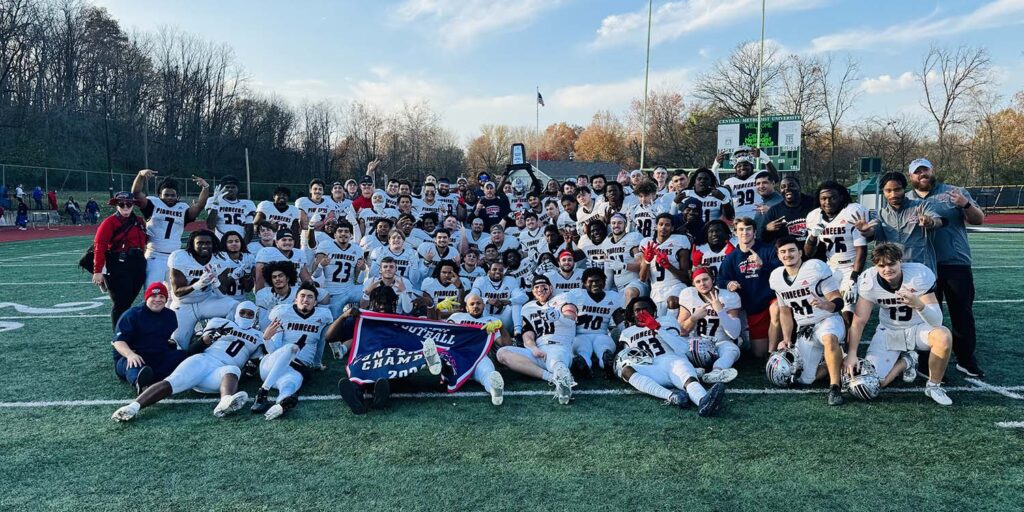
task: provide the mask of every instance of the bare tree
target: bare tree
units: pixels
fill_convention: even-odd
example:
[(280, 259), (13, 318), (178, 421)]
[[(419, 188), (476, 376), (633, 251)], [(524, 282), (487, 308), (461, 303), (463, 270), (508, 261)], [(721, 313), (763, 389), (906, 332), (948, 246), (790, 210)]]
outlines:
[(840, 124), (844, 116), (854, 104), (859, 94), (856, 88), (856, 83), (859, 79), (859, 67), (856, 61), (848, 57), (845, 62), (845, 66), (841, 69), (833, 67), (834, 61), (833, 56), (829, 55), (818, 67), (819, 71), (814, 75), (820, 95), (821, 107), (824, 112), (829, 129), (830, 167), (830, 178), (835, 179), (837, 164), (836, 160), (838, 140), (840, 136)]
[(786, 58), (780, 78), (781, 84), (779, 96), (777, 103), (779, 113), (790, 115), (800, 115), (802, 120), (802, 138), (816, 136), (819, 128), (819, 122), (824, 114), (824, 108), (821, 89), (817, 81), (817, 76), (821, 73), (822, 61), (818, 56), (802, 56), (793, 54)]
[(953, 50), (933, 45), (925, 55), (920, 71), (916, 76), (923, 88), (925, 98), (922, 104), (934, 121), (936, 127), (939, 150), (938, 165), (942, 166), (951, 163), (950, 158), (953, 153), (949, 138), (950, 132), (962, 127), (965, 121), (961, 108), (969, 97), (979, 94), (992, 85), (991, 62), (987, 49), (978, 47), (961, 46)]
[(759, 95), (763, 92), (758, 80), (763, 81), (763, 89), (766, 96), (762, 104), (762, 110), (771, 111), (771, 98), (767, 97), (767, 92), (774, 89), (783, 70), (778, 46), (767, 42), (764, 51), (764, 65), (762, 71), (759, 56), (759, 45), (753, 42), (746, 42), (738, 45), (727, 59), (716, 62), (711, 71), (698, 77), (694, 91), (695, 96), (710, 103), (725, 114), (734, 117), (750, 117), (756, 115)]

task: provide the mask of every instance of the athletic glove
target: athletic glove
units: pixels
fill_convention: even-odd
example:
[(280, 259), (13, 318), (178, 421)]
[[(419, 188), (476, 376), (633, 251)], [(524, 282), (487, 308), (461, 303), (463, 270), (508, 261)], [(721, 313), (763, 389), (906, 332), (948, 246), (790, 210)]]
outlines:
[(493, 320), (486, 323), (482, 328), (488, 332), (488, 334), (492, 334), (497, 331), (501, 328), (503, 324), (501, 320)]
[(642, 253), (644, 260), (649, 263), (653, 261), (656, 257), (658, 250), (656, 245), (652, 242), (648, 242), (642, 249)]
[(667, 253), (659, 250), (656, 255), (656, 262), (659, 267), (667, 269), (671, 266)]
[(451, 311), (462, 304), (456, 301), (454, 297), (448, 297), (441, 301), (436, 305), (436, 309), (440, 312), (446, 313)]
[(237, 281), (244, 277), (248, 272), (244, 265), (240, 265), (233, 270), (230, 274), (233, 279)]
[(610, 270), (614, 272), (619, 272), (625, 268), (625, 263), (616, 259), (610, 259), (605, 262), (605, 267)]
[(208, 201), (207, 205), (215, 207), (219, 205), (222, 198), (223, 191), (221, 185), (217, 185), (214, 189)]
[(641, 311), (636, 313), (636, 317), (637, 325), (649, 329), (653, 331), (657, 331), (661, 327), (654, 317), (650, 315), (647, 311)]

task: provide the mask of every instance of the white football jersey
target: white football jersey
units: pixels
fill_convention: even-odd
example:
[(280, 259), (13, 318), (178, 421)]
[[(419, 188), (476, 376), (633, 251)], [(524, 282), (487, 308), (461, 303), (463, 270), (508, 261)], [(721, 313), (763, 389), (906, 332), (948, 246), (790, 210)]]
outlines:
[(482, 297), (485, 302), (484, 309), (484, 314), (495, 315), (500, 315), (507, 306), (494, 306), (485, 303), (491, 299), (514, 301), (514, 297), (525, 297), (521, 287), (516, 279), (506, 276), (500, 282), (496, 283), (491, 280), (489, 276), (485, 275), (476, 279), (472, 287), (472, 292)]
[(181, 248), (183, 244), (181, 240), (185, 225), (185, 218), (189, 205), (182, 201), (176, 202), (173, 206), (169, 206), (156, 196), (148, 196), (147, 198), (152, 208), (151, 215), (146, 219), (147, 251), (168, 254)]
[(784, 267), (778, 267), (771, 274), (769, 280), (770, 285), (777, 297), (780, 304), (792, 308), (794, 319), (799, 327), (814, 325), (836, 314), (813, 307), (810, 301), (815, 297), (825, 300), (825, 296), (832, 291), (837, 291), (839, 283), (826, 263), (814, 259), (803, 262), (796, 276), (790, 279)]
[(622, 308), (623, 299), (619, 293), (614, 291), (605, 291), (604, 296), (599, 300), (595, 300), (587, 290), (579, 289), (568, 292), (556, 300), (575, 305), (578, 311), (576, 334), (608, 334), (610, 327), (614, 324), (613, 313)]
[[(524, 332), (531, 329), (536, 335), (535, 341), (538, 346), (549, 344), (558, 344), (571, 348), (576, 334), (576, 322), (560, 313), (559, 306), (550, 302), (542, 305), (535, 300), (523, 305), (521, 312), (524, 328)], [(551, 312), (555, 312), (555, 320), (549, 320), (548, 316)]]
[[(635, 262), (638, 249), (643, 240), (642, 235), (635, 231), (629, 231), (623, 235), (620, 239), (616, 240), (610, 235), (602, 242), (601, 246), (605, 252), (605, 257), (606, 261), (614, 260), (626, 264)], [(629, 284), (639, 280), (639, 274), (635, 271), (629, 271), (624, 268), (615, 272), (613, 278), (615, 286), (620, 292)]]
[(290, 255), (285, 254), (276, 247), (264, 247), (256, 256), (256, 264), (266, 264), (279, 261), (288, 261), (293, 263), (297, 273), (301, 273), (302, 269), (306, 267), (309, 263), (308, 258), (308, 254), (305, 250), (294, 248), (290, 251)]
[(587, 211), (581, 206), (577, 207), (576, 231), (581, 234), (586, 234), (585, 225), (592, 219), (597, 219), (602, 220), (608, 210), (608, 206), (605, 202), (601, 204), (591, 204), (591, 210)]
[(735, 238), (728, 242), (718, 251), (714, 251), (709, 244), (705, 243), (693, 249), (691, 256), (691, 262), (693, 267), (701, 266), (710, 269), (713, 280), (714, 279), (721, 264), (724, 260), (726, 256), (734, 250), (739, 243)]
[(478, 265), (473, 270), (467, 270), (464, 264), (459, 266), (459, 273), (460, 277), (463, 281), (464, 288), (471, 289), (478, 278), (483, 277), (487, 274), (482, 267)]
[(719, 199), (710, 194), (702, 197), (692, 190), (686, 190), (686, 197), (690, 197), (698, 199), (702, 204), (703, 218), (704, 222), (721, 218), (723, 205), (730, 200), (728, 191), (718, 186), (718, 190), (722, 191), (725, 196), (725, 200)]
[[(219, 252), (214, 254), (212, 262), (215, 272), (219, 275), (226, 270), (231, 271), (241, 268), (248, 274), (251, 274), (255, 265), (255, 257), (250, 253), (241, 253), (241, 258), (238, 260), (231, 259), (226, 252)], [(227, 296), (241, 300), (246, 295), (238, 284), (238, 280), (234, 280), (233, 286), (225, 293), (221, 293), (218, 286), (216, 293), (222, 295)]]
[(583, 269), (578, 268), (574, 268), (573, 272), (567, 277), (563, 275), (560, 269), (544, 274), (551, 282), (552, 294), (557, 295), (569, 292), (583, 287), (582, 281)]
[(934, 292), (935, 280), (935, 275), (925, 264), (906, 262), (901, 265), (903, 277), (902, 283), (898, 289), (893, 289), (882, 279), (878, 275), (877, 269), (873, 266), (864, 271), (858, 279), (858, 285), (859, 297), (879, 305), (879, 324), (885, 328), (895, 330), (906, 329), (925, 322), (924, 318), (910, 306), (903, 303), (894, 292), (901, 290), (918, 296)]
[(497, 319), (497, 318), (491, 316), (483, 315), (479, 318), (474, 317), (470, 314), (466, 312), (457, 312), (448, 317), (447, 321), (456, 324), (477, 326), (482, 327), (487, 323)]
[(522, 230), (517, 237), (523, 252), (525, 252), (527, 258), (536, 258), (538, 254), (538, 246), (544, 239), (544, 231), (542, 227), (538, 227), (535, 231)]
[(263, 343), (263, 335), (261, 331), (255, 328), (242, 329), (235, 322), (222, 318), (214, 318), (209, 321), (203, 331), (203, 335), (212, 334), (216, 336), (210, 346), (205, 349), (204, 353), (212, 356), (224, 364), (241, 368)]
[[(693, 335), (712, 338), (717, 341), (733, 341), (721, 326), (719, 315), (700, 294), (695, 287), (688, 287), (679, 294), (680, 305), (685, 308), (692, 314), (703, 307), (707, 312), (707, 316), (698, 320)], [(722, 315), (733, 309), (741, 309), (741, 303), (739, 295), (726, 289), (718, 289), (719, 299), (724, 305)]]
[(644, 205), (638, 202), (631, 209), (627, 211), (627, 216), (629, 220), (629, 230), (639, 232), (643, 238), (648, 238), (653, 236), (656, 217), (660, 214), (665, 212), (662, 205), (656, 202), (649, 205)]
[(731, 193), (731, 198), (735, 213), (736, 218), (745, 217), (754, 218), (756, 213), (755, 207), (763, 203), (763, 198), (756, 192), (755, 178), (758, 172), (755, 170), (745, 179), (732, 176), (723, 181), (723, 185), (729, 189)]
[(359, 219), (363, 221), (363, 226), (365, 231), (364, 235), (369, 236), (376, 232), (376, 223), (382, 219), (389, 219), (393, 222), (397, 220), (399, 214), (397, 210), (392, 208), (385, 208), (380, 210), (376, 210), (372, 208), (364, 208), (358, 212)]
[[(450, 193), (446, 196), (437, 193), (436, 200), (444, 206), (443, 214), (456, 214), (459, 202), (459, 197), (457, 193)], [(443, 221), (443, 217), (439, 220)]]
[[(439, 249), (434, 241), (430, 241), (418, 245), (416, 251), (419, 256), (427, 267), (432, 268), (440, 261), (446, 259), (454, 261), (459, 255), (457, 249), (450, 244), (443, 250)], [(428, 260), (428, 254), (430, 257)]]
[(822, 224), (824, 228), (818, 239), (825, 247), (830, 266), (834, 269), (852, 269), (856, 255), (856, 247), (862, 247), (867, 246), (867, 241), (859, 230), (855, 228), (853, 219), (855, 215), (860, 214), (867, 219), (867, 212), (861, 204), (850, 204), (845, 208), (830, 221), (825, 222), (821, 209), (817, 208), (808, 213), (805, 226), (809, 229)]
[[(201, 264), (195, 260), (195, 258), (184, 249), (179, 249), (172, 252), (167, 261), (167, 265), (169, 270), (168, 275), (171, 276), (171, 270), (176, 270), (182, 273), (189, 284), (198, 281), (205, 271), (206, 265)], [(172, 287), (170, 291), (172, 304), (191, 304), (198, 303), (213, 295), (215, 287), (218, 286), (218, 281), (201, 290), (193, 290), (187, 295), (181, 297), (177, 297), (174, 292)]]
[(299, 347), (299, 351), (295, 359), (307, 366), (314, 367), (320, 363), (316, 360), (317, 346), (322, 341), (327, 329), (334, 320), (328, 308), (320, 306), (317, 307), (307, 315), (301, 315), (293, 304), (284, 304), (274, 307), (269, 316), (269, 321), (280, 320), (281, 324), (281, 330), (271, 342), (274, 346), (267, 346), (269, 354), (286, 344), (295, 344)]
[(338, 207), (332, 198), (326, 196), (322, 198), (320, 203), (316, 203), (309, 197), (304, 196), (299, 198), (295, 202), (296, 208), (305, 213), (307, 220), (311, 219), (314, 215), (318, 213), (325, 218), (329, 213), (338, 211)]
[(432, 298), (434, 305), (435, 305), (448, 298), (452, 298), (459, 302), (460, 290), (453, 283), (446, 286), (442, 285), (437, 279), (430, 277), (423, 281), (420, 290)]
[(585, 257), (584, 263), (587, 268), (604, 268), (606, 259), (606, 246), (603, 244), (594, 244), (588, 237), (582, 237), (579, 244), (579, 249), (584, 253)]
[(245, 233), (245, 226), (252, 224), (256, 212), (256, 208), (253, 202), (247, 199), (240, 199), (232, 202), (226, 199), (222, 199), (219, 205), (210, 205), (207, 209), (211, 212), (218, 212), (215, 228), (215, 232), (219, 239), (229, 232), (234, 232), (240, 234), (244, 237)]
[[(278, 210), (272, 201), (261, 201), (257, 207), (257, 213), (262, 213), (265, 219), (278, 229), (285, 228), (291, 229), (294, 222), (298, 220), (300, 216), (299, 211), (295, 206), (289, 205), (283, 212)], [(297, 232), (292, 234), (298, 236)]]
[(266, 327), (269, 323), (269, 313), (277, 306), (284, 304), (290, 304), (294, 303), (298, 288), (297, 284), (291, 287), (287, 295), (283, 296), (275, 294), (272, 287), (268, 286), (261, 289), (255, 293), (254, 303), (258, 306), (259, 325)]
[(329, 262), (324, 269), (325, 283), (328, 293), (339, 293), (345, 289), (356, 284), (356, 279), (358, 275), (357, 264), (363, 256), (363, 251), (357, 244), (349, 243), (347, 248), (342, 248), (334, 239), (323, 243), (318, 243), (314, 252), (328, 256)]
[(524, 289), (528, 289), (532, 287), (532, 282), (534, 274), (534, 270), (533, 261), (527, 260), (523, 260), (517, 269), (506, 268), (505, 275), (516, 280), (520, 287)]
[(393, 252), (389, 246), (383, 246), (371, 252), (370, 259), (373, 262), (367, 275), (374, 278), (380, 277), (380, 260), (388, 256), (394, 258), (397, 268), (397, 274), (408, 279), (413, 283), (417, 283), (421, 282), (422, 269), (421, 260), (413, 248), (406, 244), (399, 253)]
[(248, 243), (247, 248), (249, 253), (254, 257), (265, 247), (274, 247), (273, 242), (271, 245), (267, 246), (262, 245), (261, 241), (257, 239), (258, 240)]
[[(685, 235), (673, 234), (663, 242), (659, 243), (653, 238), (644, 239), (640, 244), (640, 247), (644, 247), (650, 242), (654, 242), (659, 250), (667, 253), (669, 259), (673, 266), (678, 267), (679, 263), (678, 252), (691, 249), (691, 243), (689, 238)], [(683, 283), (671, 272), (659, 266), (656, 261), (650, 263), (649, 274), (650, 272), (649, 280), (651, 284), (653, 294), (655, 290), (661, 291), (665, 290), (669, 290)]]
[(475, 248), (482, 254), (484, 249), (490, 242), (490, 235), (487, 233), (481, 233), (478, 239), (472, 231), (467, 231), (467, 243), (470, 249)]
[(434, 202), (429, 204), (424, 200), (419, 201), (415, 206), (418, 206), (419, 216), (421, 217), (427, 214), (434, 213), (438, 218), (439, 223), (443, 222), (444, 218), (449, 212), (450, 206), (435, 196)]
[(676, 356), (671, 347), (661, 342), (656, 336), (654, 331), (638, 325), (633, 325), (622, 330), (619, 336), (619, 341), (626, 349), (631, 348), (640, 349), (655, 358), (662, 356)]

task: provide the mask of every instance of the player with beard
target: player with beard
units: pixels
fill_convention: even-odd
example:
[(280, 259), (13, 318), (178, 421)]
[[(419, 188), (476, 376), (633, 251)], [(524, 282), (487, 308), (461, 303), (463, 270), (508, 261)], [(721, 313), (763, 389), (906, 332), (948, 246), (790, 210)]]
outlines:
[(275, 246), (261, 249), (256, 255), (255, 278), (255, 290), (258, 291), (267, 285), (263, 280), (263, 267), (272, 262), (281, 261), (289, 262), (294, 266), (299, 277), (304, 282), (311, 282), (312, 278), (307, 269), (308, 262), (307, 251), (294, 248), (295, 242), (292, 232), (286, 229), (282, 229), (277, 232)]
[(815, 201), (812, 197), (802, 193), (800, 182), (794, 174), (788, 174), (781, 179), (780, 190), (783, 197), (783, 201), (769, 209), (765, 215), (767, 222), (764, 226), (763, 238), (766, 243), (771, 243), (784, 236), (792, 236), (802, 244), (806, 240), (807, 234), (806, 218), (808, 213), (815, 208)]
[(700, 168), (694, 171), (690, 180), (693, 189), (687, 191), (686, 197), (698, 199), (702, 203), (703, 221), (705, 222), (723, 217), (730, 219), (736, 218), (733, 208), (726, 190), (718, 186), (717, 180), (711, 170), (704, 168)]
[(671, 328), (663, 328), (654, 317), (657, 307), (649, 297), (637, 297), (627, 305), (624, 317), (626, 327), (619, 336), (619, 341), (625, 348), (616, 356), (615, 369), (617, 375), (636, 389), (646, 394), (663, 399), (668, 404), (683, 408), (691, 401), (698, 405), (698, 415), (704, 417), (715, 415), (724, 405), (725, 384), (715, 383), (709, 390), (705, 390), (698, 378), (698, 373), (684, 355), (687, 343)]
[(458, 215), (460, 199), (458, 193), (452, 191), (450, 181), (446, 178), (442, 178), (438, 181), (437, 188), (437, 201), (443, 204), (448, 215)]
[[(684, 337), (689, 335), (710, 340), (715, 346), (714, 362), (706, 361), (712, 365), (701, 378), (704, 383), (730, 382), (738, 375), (733, 366), (740, 356), (740, 349), (737, 342), (742, 332), (741, 311), (741, 303), (738, 294), (717, 288), (709, 269), (702, 267), (695, 267), (693, 274), (693, 286), (683, 290), (679, 298), (680, 305), (678, 317), (680, 332)], [(695, 350), (701, 350), (698, 340), (690, 339), (691, 362), (696, 366), (704, 366), (692, 356)]]
[(335, 226), (333, 240), (322, 242), (318, 242), (314, 236), (310, 241), (310, 248), (315, 251), (319, 266), (323, 267), (326, 280), (325, 289), (330, 298), (329, 306), (332, 316), (337, 317), (345, 306), (349, 304), (358, 304), (362, 296), (362, 288), (358, 283), (358, 274), (366, 268), (362, 249), (351, 243), (351, 239), (353, 226), (347, 220), (343, 220)]
[(330, 197), (325, 197), (325, 184), (323, 180), (316, 178), (311, 181), (309, 187), (309, 197), (299, 197), (295, 202), (295, 206), (300, 211), (300, 228), (305, 229), (310, 225), (310, 221), (314, 216), (318, 215), (322, 218), (326, 218), (332, 213), (337, 211), (338, 207)]
[(464, 254), (471, 249), (475, 249), (482, 252), (484, 248), (490, 241), (490, 235), (484, 232), (484, 221), (479, 218), (474, 218), (470, 223), (470, 230), (468, 233), (463, 230), (460, 239), (460, 253)]
[(372, 234), (365, 234), (359, 241), (359, 245), (364, 252), (365, 257), (367, 257), (376, 250), (380, 248), (388, 245), (388, 235), (394, 227), (394, 221), (388, 218), (380, 218), (373, 228)]
[(841, 277), (840, 292), (843, 296), (845, 305), (843, 312), (844, 319), (847, 324), (851, 321), (856, 300), (856, 281), (865, 264), (867, 252), (867, 241), (854, 225), (855, 219), (868, 216), (866, 209), (859, 204), (850, 202), (850, 197), (847, 189), (835, 181), (826, 181), (819, 186), (817, 194), (820, 207), (807, 214), (808, 237), (802, 248), (806, 257), (813, 257), (822, 247), (829, 266), (837, 276)]
[(252, 291), (254, 284), (253, 272), (255, 264), (255, 258), (246, 248), (240, 233), (230, 231), (222, 237), (219, 250), (214, 254), (213, 263), (219, 278), (217, 290), (220, 295), (230, 297), (237, 301), (242, 301), (246, 295)]
[(420, 244), (417, 250), (418, 255), (422, 258), (422, 262), (426, 270), (432, 271), (440, 260), (451, 260), (457, 263), (461, 260), (458, 251), (450, 245), (450, 232), (443, 228), (438, 230), (434, 234), (434, 239), (432, 243), (428, 243)]
[(535, 299), (522, 307), (523, 347), (509, 346), (500, 348), (497, 353), (498, 361), (519, 373), (555, 384), (555, 396), (561, 405), (567, 405), (571, 398), (571, 389), (575, 385), (568, 367), (572, 358), (572, 346), (575, 335), (577, 314), (576, 307), (572, 304), (556, 304), (551, 300), (552, 292), (550, 281), (545, 276), (535, 276), (531, 290)]
[(471, 292), (482, 297), (485, 302), (485, 314), (500, 319), (505, 326), (513, 325), (513, 335), (521, 335), (523, 327), (521, 315), (522, 305), (528, 300), (526, 295), (516, 279), (506, 276), (504, 262), (496, 261), (487, 266), (487, 275), (478, 278), (474, 281)]
[(256, 206), (250, 199), (238, 199), (238, 179), (230, 175), (225, 175), (220, 180), (219, 188), (221, 193), (212, 196), (207, 203), (208, 216), (206, 222), (207, 228), (214, 231), (217, 236), (223, 240), (225, 233), (234, 232), (243, 236), (243, 240), (251, 240), (253, 236), (253, 222), (256, 211)]
[(606, 250), (603, 245), (607, 237), (607, 225), (601, 219), (592, 219), (586, 226), (586, 237), (580, 241), (579, 250), (583, 253), (585, 266), (588, 268), (598, 268), (604, 271), (606, 260)]
[(418, 205), (420, 214), (433, 214), (442, 217), (451, 213), (450, 205), (437, 197), (437, 191), (435, 183), (425, 183), (422, 189), (422, 199)]
[(940, 304), (943, 300), (947, 300), (953, 335), (953, 351), (957, 359), (956, 370), (970, 377), (983, 378), (985, 373), (980, 369), (975, 355), (976, 331), (973, 309), (975, 289), (972, 271), (972, 258), (965, 224), (982, 225), (985, 219), (984, 213), (966, 189), (939, 182), (932, 165), (927, 159), (915, 159), (908, 167), (913, 196), (924, 201), (944, 219), (943, 226), (934, 231), (934, 245), (936, 256), (936, 296)]
[(690, 282), (691, 241), (684, 235), (673, 234), (672, 215), (664, 213), (657, 216), (653, 238), (646, 238), (640, 245), (643, 256), (640, 263), (639, 279), (651, 282), (651, 297), (657, 305), (657, 310), (661, 315), (678, 305), (669, 303), (671, 298), (674, 303), (680, 291)]
[(230, 277), (220, 280), (216, 266), (212, 264), (213, 254), (217, 247), (217, 242), (213, 232), (204, 229), (193, 232), (189, 237), (186, 249), (180, 249), (171, 253), (167, 263), (169, 269), (171, 298), (170, 308), (176, 312), (178, 326), (171, 337), (181, 349), (187, 348), (195, 331), (196, 324), (202, 320), (227, 316), (238, 305), (234, 299), (214, 293), (215, 285), (224, 286), (233, 281)]
[[(465, 297), (466, 312), (456, 312), (448, 317), (448, 321), (457, 324), (478, 326), (482, 329), (486, 329), (488, 333), (500, 332), (496, 345), (501, 346), (507, 346), (510, 342), (507, 330), (503, 329), (501, 321), (491, 316), (484, 316), (484, 301), (479, 295), (471, 294)], [(478, 362), (473, 374), (474, 380), (481, 384), (490, 396), (493, 405), (500, 406), (503, 402), (504, 380), (502, 376), (496, 369), (492, 360), (494, 356), (489, 355)]]
[(597, 365), (605, 371), (608, 378), (613, 378), (615, 343), (609, 333), (612, 326), (621, 324), (623, 317), (622, 298), (616, 291), (606, 291), (606, 278), (602, 269), (590, 268), (584, 271), (582, 279), (583, 289), (574, 290), (562, 296), (556, 297), (554, 301), (560, 301), (576, 305), (578, 312), (576, 324), (576, 336), (573, 342), (573, 371), (578, 375), (589, 376), (594, 365), (592, 359), (596, 359)]
[(219, 393), (221, 399), (213, 411), (214, 416), (221, 418), (242, 408), (248, 398), (248, 393), (237, 389), (242, 367), (263, 345), (262, 334), (255, 327), (257, 308), (252, 302), (246, 301), (238, 304), (232, 320), (225, 318), (215, 318), (208, 323), (201, 336), (191, 344), (188, 351), (189, 355), (168, 377), (150, 386), (133, 401), (113, 412), (112, 419), (121, 423), (133, 419), (141, 409), (147, 407), (173, 395), (192, 389), (202, 393)]
[(494, 245), (498, 253), (502, 253), (508, 250), (519, 250), (520, 246), (518, 241), (515, 237), (505, 236), (504, 227), (498, 223), (490, 227), (490, 238), (488, 243)]
[(451, 260), (441, 260), (433, 271), (432, 276), (424, 280), (421, 286), (422, 292), (430, 297), (433, 307), (428, 310), (428, 316), (433, 319), (443, 319), (449, 316), (459, 306), (463, 303), (463, 298), (466, 293), (466, 288), (458, 274), (458, 263)]
[(725, 257), (735, 249), (737, 241), (732, 237), (728, 226), (721, 220), (707, 222), (704, 228), (704, 237), (707, 242), (698, 246), (692, 251), (692, 268), (702, 267), (708, 271), (712, 279), (716, 277), (718, 269)]
[(267, 201), (260, 202), (257, 206), (257, 212), (254, 220), (254, 224), (258, 224), (261, 220), (267, 220), (278, 229), (288, 229), (293, 233), (298, 232), (299, 227), (300, 211), (296, 207), (289, 204), (290, 198), (290, 191), (287, 187), (279, 186), (274, 191), (273, 196), (273, 202)]
[(534, 273), (534, 267), (532, 261), (524, 261), (521, 253), (513, 249), (509, 249), (501, 254), (501, 261), (505, 264), (506, 270), (505, 274), (518, 282), (520, 287), (524, 289), (528, 287), (532, 280)]
[(581, 288), (583, 269), (575, 267), (576, 260), (574, 253), (568, 250), (561, 250), (558, 255), (558, 269), (545, 275), (549, 281), (553, 286), (555, 295), (559, 295), (565, 293)]
[(604, 250), (606, 259), (605, 268), (614, 287), (623, 297), (624, 305), (638, 296), (647, 295), (650, 289), (648, 284), (639, 278), (638, 272), (641, 266), (638, 257), (643, 240), (641, 235), (634, 231), (626, 231), (626, 216), (620, 213), (615, 213), (610, 217), (611, 234), (600, 245)]
[[(782, 237), (775, 244), (778, 256), (783, 266), (772, 271), (770, 278), (771, 288), (776, 294), (779, 305), (779, 315), (782, 332), (782, 340), (777, 347), (782, 351), (795, 346), (803, 362), (803, 371), (799, 378), (800, 382), (807, 385), (824, 376), (829, 378), (828, 404), (832, 406), (842, 405), (844, 401), (841, 391), (841, 375), (843, 363), (843, 352), (839, 343), (845, 336), (845, 326), (840, 315), (844, 305), (838, 290), (838, 280), (833, 277), (832, 270), (821, 260), (803, 260), (799, 244), (794, 237)], [(820, 366), (824, 358), (825, 367)]]
[(147, 242), (145, 255), (147, 260), (146, 273), (146, 284), (168, 281), (168, 259), (171, 253), (181, 248), (181, 238), (186, 225), (196, 219), (205, 207), (210, 194), (209, 186), (203, 178), (193, 176), (194, 182), (202, 188), (196, 203), (190, 206), (185, 202), (178, 202), (178, 183), (172, 179), (165, 179), (157, 186), (158, 196), (146, 196), (143, 190), (146, 181), (157, 177), (157, 172), (149, 169), (140, 170), (133, 182), (131, 192), (146, 221)]
[(269, 313), (275, 307), (281, 304), (289, 304), (293, 302), (297, 291), (298, 276), (294, 266), (287, 262), (280, 261), (271, 263), (262, 268), (263, 280), (269, 284), (255, 293), (255, 302), (258, 308), (259, 325), (269, 325)]

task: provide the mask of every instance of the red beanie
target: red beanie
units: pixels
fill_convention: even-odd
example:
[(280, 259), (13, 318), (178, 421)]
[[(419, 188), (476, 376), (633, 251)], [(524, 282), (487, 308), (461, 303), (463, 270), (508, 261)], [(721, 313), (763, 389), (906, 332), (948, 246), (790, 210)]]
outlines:
[(157, 294), (163, 295), (165, 298), (168, 297), (168, 292), (166, 286), (161, 282), (154, 282), (148, 286), (144, 294), (144, 299), (148, 300), (152, 295)]
[(701, 274), (708, 274), (708, 269), (702, 266), (698, 266), (693, 269), (691, 273), (691, 281), (695, 281)]

